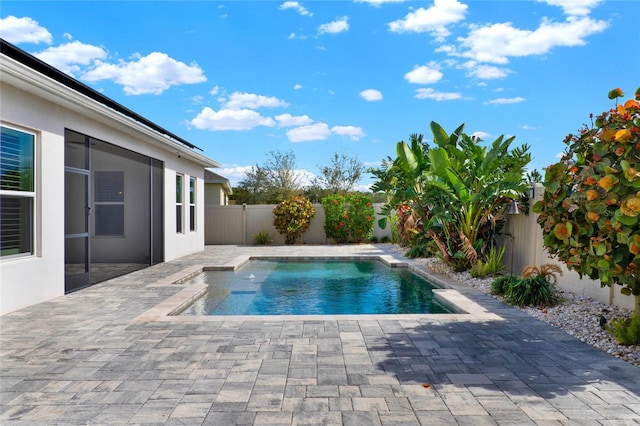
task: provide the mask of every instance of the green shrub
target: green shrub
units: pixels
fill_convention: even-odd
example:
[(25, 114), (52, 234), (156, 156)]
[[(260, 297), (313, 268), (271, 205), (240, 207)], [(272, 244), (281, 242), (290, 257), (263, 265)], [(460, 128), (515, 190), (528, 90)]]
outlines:
[(500, 276), (495, 279), (491, 284), (491, 293), (495, 295), (500, 295), (500, 296), (504, 295), (511, 286), (520, 280), (520, 278), (516, 276), (508, 275)]
[(374, 244), (377, 243), (378, 243), (378, 238), (376, 236), (372, 236), (370, 239), (370, 242)]
[(497, 250), (494, 245), (490, 250), (485, 257), (484, 260), (478, 259), (474, 265), (473, 263), (470, 273), (471, 276), (475, 278), (484, 278), (487, 276), (494, 276), (500, 274), (504, 269), (503, 259), (506, 249), (504, 246), (499, 250)]
[(383, 236), (380, 240), (381, 243), (389, 243), (390, 241), (390, 240), (389, 236), (385, 236), (387, 235)]
[(606, 328), (618, 342), (624, 345), (636, 345), (640, 344), (640, 314), (634, 313), (632, 317), (627, 319), (616, 319), (611, 321), (610, 325), (606, 326)]
[(322, 199), (322, 204), (325, 214), (325, 220), (324, 229), (327, 237), (332, 238), (338, 243), (345, 243), (350, 240), (356, 243), (360, 243), (372, 235), (373, 227), (374, 209), (372, 204), (367, 196), (359, 194), (354, 194), (345, 196), (341, 195), (330, 195)]
[(484, 278), (488, 276), (489, 275), (488, 264), (481, 259), (478, 259), (475, 264), (473, 264), (471, 269), (470, 272), (471, 277), (476, 278)]
[(268, 232), (263, 230), (255, 234), (253, 238), (254, 240), (254, 244), (257, 245), (267, 245), (272, 241)]
[(397, 215), (393, 214), (388, 217), (388, 221), (390, 225), (391, 237), (391, 242), (395, 243), (396, 244), (401, 244), (402, 242), (400, 232), (398, 226), (399, 219)]
[(560, 299), (553, 285), (540, 276), (533, 276), (522, 278), (508, 286), (504, 295), (506, 301), (511, 304), (518, 306), (552, 306), (558, 303)]
[(504, 271), (505, 267), (503, 260), (506, 250), (506, 246), (504, 246), (500, 249), (497, 249), (494, 245), (490, 250), (486, 257), (485, 261), (487, 266), (488, 274), (493, 276), (498, 275)]
[(406, 257), (411, 258), (426, 258), (435, 257), (439, 252), (437, 247), (434, 241), (425, 234), (421, 234), (415, 233), (413, 239), (414, 240), (410, 243), (410, 247), (405, 254)]
[(274, 207), (273, 211), (274, 217), (274, 226), (279, 233), (285, 235), (285, 244), (294, 244), (300, 236), (310, 228), (311, 221), (315, 214), (315, 209), (312, 204), (307, 198), (300, 196), (295, 196), (283, 201)]

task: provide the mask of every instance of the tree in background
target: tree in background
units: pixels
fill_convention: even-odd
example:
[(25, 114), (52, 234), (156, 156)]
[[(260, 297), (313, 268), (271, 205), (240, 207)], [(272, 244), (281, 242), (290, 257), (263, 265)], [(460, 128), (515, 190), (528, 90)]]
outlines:
[(635, 97), (618, 106), (617, 98), (625, 96), (619, 88), (609, 92), (609, 99), (616, 99), (616, 108), (600, 114), (590, 126), (585, 125), (577, 135), (569, 134), (564, 141), (567, 147), (561, 161), (548, 167), (545, 174), (543, 199), (534, 205), (534, 212), (539, 213), (538, 222), (543, 229), (545, 246), (549, 253), (565, 263), (567, 267), (600, 282), (602, 286), (621, 285), (623, 294), (635, 296), (635, 311), (640, 313), (640, 102), (640, 88), (635, 92)]
[(233, 199), (239, 204), (276, 204), (295, 195), (299, 195), (302, 191), (300, 180), (300, 175), (295, 168), (296, 161), (295, 154), (291, 151), (286, 152), (274, 151), (270, 151), (267, 160), (262, 166), (258, 165), (255, 166), (245, 173), (245, 178), (241, 180), (238, 187), (234, 189), (234, 194)]
[(360, 180), (365, 169), (364, 165), (356, 158), (349, 157), (344, 154), (335, 153), (330, 160), (329, 165), (323, 166), (319, 166), (321, 175), (316, 178), (320, 186), (326, 190), (329, 194), (345, 194), (354, 190), (355, 186)]
[(334, 153), (328, 165), (318, 167), (320, 174), (311, 181), (310, 185), (306, 187), (304, 193), (308, 197), (313, 201), (317, 203), (325, 197), (338, 194), (345, 195), (349, 193), (353, 193), (363, 174), (366, 170), (363, 164), (357, 158), (349, 157), (344, 154)]
[(268, 189), (269, 189), (268, 169), (257, 165), (245, 172), (245, 177), (239, 183), (238, 187), (234, 188), (232, 197), (239, 204), (245, 203), (248, 204), (261, 204), (266, 203), (270, 196)]
[(295, 195), (300, 195), (304, 192), (306, 197), (317, 203), (326, 196), (332, 194), (346, 194), (354, 191), (365, 170), (364, 166), (358, 159), (335, 153), (327, 166), (319, 166), (320, 173), (303, 191), (301, 183), (301, 174), (296, 168), (296, 158), (293, 152), (272, 151), (268, 153), (268, 160), (262, 165), (257, 165), (245, 172), (245, 176), (233, 190), (232, 198), (238, 204), (276, 204)]

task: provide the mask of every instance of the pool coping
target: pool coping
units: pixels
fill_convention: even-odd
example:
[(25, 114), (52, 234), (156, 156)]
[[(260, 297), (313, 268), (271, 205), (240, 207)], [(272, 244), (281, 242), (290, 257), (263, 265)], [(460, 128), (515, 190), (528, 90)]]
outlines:
[[(412, 263), (398, 259), (391, 255), (325, 256), (257, 255), (237, 256), (228, 263), (217, 265), (193, 265), (146, 286), (146, 288), (184, 286), (181, 290), (135, 318), (133, 322), (179, 322), (246, 321), (323, 320), (422, 320), (451, 321), (503, 321), (502, 317), (488, 310), (455, 289), (451, 288), (451, 283), (444, 279), (428, 272)], [(234, 271), (252, 260), (372, 260), (379, 261), (391, 268), (407, 268), (440, 287), (433, 290), (435, 297), (442, 303), (459, 312), (447, 314), (347, 314), (325, 315), (244, 315), (191, 316), (176, 315), (207, 292), (207, 284), (194, 284), (186, 285), (185, 283), (195, 276), (206, 271)]]

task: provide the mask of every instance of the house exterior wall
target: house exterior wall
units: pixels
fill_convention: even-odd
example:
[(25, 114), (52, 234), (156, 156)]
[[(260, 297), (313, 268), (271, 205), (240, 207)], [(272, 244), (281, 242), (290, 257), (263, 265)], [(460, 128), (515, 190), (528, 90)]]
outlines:
[(226, 200), (225, 193), (223, 189), (221, 184), (215, 183), (206, 183), (205, 186), (205, 201), (206, 205), (224, 205), (228, 204), (224, 201)]
[[(5, 313), (64, 294), (64, 135), (58, 128), (55, 117), (59, 111), (53, 105), (46, 103), (39, 104), (37, 98), (0, 83), (0, 108), (2, 125), (36, 133), (35, 166), (36, 174), (35, 251), (34, 255), (16, 258), (0, 259), (0, 314)], [(45, 113), (49, 109), (51, 114)]]
[[(67, 128), (164, 162), (164, 261), (169, 260), (204, 249), (204, 167), (216, 164), (205, 157), (190, 153), (190, 149), (161, 136), (147, 128), (88, 99), (83, 100), (60, 83), (49, 81), (38, 75), (28, 76), (29, 68), (18, 74), (4, 74), (4, 67), (12, 61), (3, 59), (3, 78), (0, 84), (0, 117), (3, 126), (12, 127), (36, 134), (36, 154), (35, 253), (30, 256), (0, 259), (0, 315), (59, 296), (64, 295), (64, 268), (65, 262), (64, 217), (64, 132)], [(184, 233), (178, 234), (175, 227), (175, 172), (184, 174), (185, 216)], [(196, 176), (197, 222), (195, 233), (189, 230), (189, 176)], [(25, 75), (25, 83), (17, 79), (13, 75)], [(26, 80), (31, 77), (35, 83)]]

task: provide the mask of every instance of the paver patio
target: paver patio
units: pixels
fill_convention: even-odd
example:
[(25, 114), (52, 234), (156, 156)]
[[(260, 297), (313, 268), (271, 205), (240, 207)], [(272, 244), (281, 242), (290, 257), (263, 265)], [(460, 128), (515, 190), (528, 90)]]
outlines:
[(197, 265), (225, 265), (244, 255), (321, 256), (389, 255), (411, 263), (385, 245), (272, 247), (207, 246), (203, 252), (148, 268), (0, 317), (0, 423), (33, 425), (114, 424), (263, 425), (449, 425), (453, 424), (512, 425), (613, 425), (640, 424), (640, 369), (593, 348), (561, 331), (462, 284), (451, 283), (451, 287), (502, 319), (490, 319), (401, 315), (395, 317), (357, 316), (238, 318), (181, 321), (144, 319), (145, 313), (186, 287), (168, 282)]

